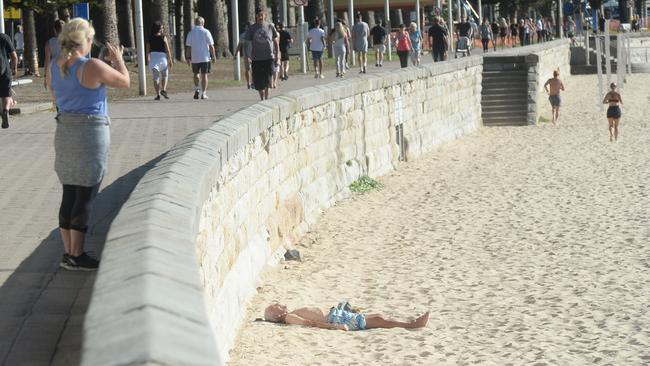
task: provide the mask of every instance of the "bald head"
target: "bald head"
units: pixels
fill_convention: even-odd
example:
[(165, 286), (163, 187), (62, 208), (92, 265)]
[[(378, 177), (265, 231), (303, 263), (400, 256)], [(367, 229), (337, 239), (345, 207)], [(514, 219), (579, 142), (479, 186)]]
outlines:
[(286, 305), (276, 303), (269, 306), (265, 309), (264, 316), (264, 320), (271, 322), (283, 322), (284, 318), (288, 313), (288, 309)]

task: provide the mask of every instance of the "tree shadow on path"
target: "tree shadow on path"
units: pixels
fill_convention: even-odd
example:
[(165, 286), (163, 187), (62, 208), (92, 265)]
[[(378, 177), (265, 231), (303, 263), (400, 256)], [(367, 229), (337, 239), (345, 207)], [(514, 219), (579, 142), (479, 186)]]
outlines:
[[(71, 272), (58, 268), (63, 252), (58, 228), (55, 228), (15, 270), (0, 288), (0, 366), (39, 365), (78, 365), (80, 361), (84, 317), (90, 300), (95, 279), (95, 272)], [(92, 219), (86, 242), (86, 250), (96, 255), (101, 255), (110, 225), (142, 177), (164, 157), (166, 153), (151, 160), (114, 181), (103, 189), (97, 196), (92, 215)]]

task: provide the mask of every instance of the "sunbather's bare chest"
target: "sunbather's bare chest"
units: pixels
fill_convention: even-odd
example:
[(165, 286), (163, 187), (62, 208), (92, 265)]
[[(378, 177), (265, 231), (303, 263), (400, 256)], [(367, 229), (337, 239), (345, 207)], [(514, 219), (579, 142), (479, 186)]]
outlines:
[(294, 314), (299, 316), (305, 319), (322, 322), (326, 322), (326, 318), (322, 310), (318, 308), (310, 307), (304, 307), (293, 310), (290, 314)]

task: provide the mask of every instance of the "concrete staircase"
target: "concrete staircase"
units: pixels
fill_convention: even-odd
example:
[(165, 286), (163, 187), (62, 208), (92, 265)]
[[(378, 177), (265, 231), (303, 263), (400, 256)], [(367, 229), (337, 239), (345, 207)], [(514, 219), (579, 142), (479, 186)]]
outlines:
[(527, 125), (528, 102), (527, 98), (527, 70), (525, 64), (517, 58), (507, 59), (502, 58), (491, 60), (486, 57), (482, 75), (483, 79), (482, 84), (482, 117), (484, 126), (520, 126)]

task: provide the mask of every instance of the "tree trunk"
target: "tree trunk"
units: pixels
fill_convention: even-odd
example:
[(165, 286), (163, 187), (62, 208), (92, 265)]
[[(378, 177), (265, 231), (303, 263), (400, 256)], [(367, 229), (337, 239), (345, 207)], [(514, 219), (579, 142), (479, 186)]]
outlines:
[[(194, 16), (195, 10), (193, 6), (195, 2), (192, 0), (183, 0), (183, 24), (184, 34), (187, 35), (191, 30), (193, 26), (194, 22)], [(184, 44), (184, 39), (183, 42)]]
[(116, 0), (117, 11), (118, 21), (118, 27), (119, 37), (124, 47), (134, 48), (136, 47), (134, 31), (133, 14), (133, 0)]
[(143, 5), (144, 9), (143, 13), (144, 17), (143, 21), (144, 23), (144, 28), (145, 40), (147, 40), (150, 34), (151, 30), (151, 26), (155, 21), (159, 21), (162, 23), (165, 34), (170, 34), (169, 23), (169, 13), (168, 0), (143, 0)]
[(114, 45), (118, 45), (120, 44), (117, 26), (117, 22), (116, 5), (115, 0), (99, 0), (95, 9), (96, 16), (92, 18), (96, 33), (96, 39), (103, 45), (108, 42)]
[(205, 26), (212, 34), (215, 44), (216, 55), (218, 58), (225, 57), (229, 57), (232, 55), (229, 49), (227, 9), (224, 0), (199, 0), (198, 5), (199, 15), (205, 18)]
[(24, 28), (24, 63), (25, 75), (32, 75), (39, 76), (38, 63), (38, 52), (36, 32), (34, 13), (34, 10), (29, 8), (22, 8), (22, 20)]
[(232, 53), (230, 52), (229, 29), (228, 30), (229, 24), (228, 9), (226, 5), (225, 0), (217, 0), (216, 3), (217, 17), (217, 21), (216, 26), (217, 30), (215, 36), (215, 45), (217, 57), (221, 57), (219, 55), (226, 57), (232, 57)]
[(176, 35), (174, 40), (175, 44), (175, 58), (181, 61), (185, 61), (184, 52), (185, 27), (184, 24), (185, 19), (184, 12), (184, 2), (188, 2), (188, 0), (174, 0), (175, 12), (175, 31)]
[[(305, 8), (305, 21), (312, 24), (315, 18), (323, 19), (324, 11), (325, 9), (323, 0), (310, 0)], [(321, 21), (322, 28), (328, 25)]]

